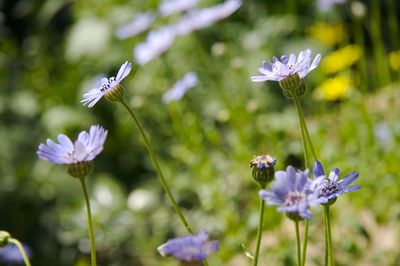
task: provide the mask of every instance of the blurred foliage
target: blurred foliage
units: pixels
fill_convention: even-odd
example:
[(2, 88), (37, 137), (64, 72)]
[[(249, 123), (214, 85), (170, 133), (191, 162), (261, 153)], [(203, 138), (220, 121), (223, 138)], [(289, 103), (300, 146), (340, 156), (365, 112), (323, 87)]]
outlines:
[[(256, 74), (262, 60), (308, 48), (323, 55), (322, 66), (307, 76), (308, 91), (303, 101), (311, 134), (325, 168), (339, 167), (344, 174), (355, 170), (360, 172), (361, 191), (344, 196), (333, 207), (333, 232), (337, 265), (399, 265), (400, 211), (399, 161), (400, 123), (398, 112), (400, 107), (399, 82), (399, 2), (394, 0), (348, 1), (325, 11), (317, 10), (315, 1), (246, 1), (232, 16), (209, 27), (178, 38), (167, 52), (143, 66), (134, 65), (133, 72), (123, 81), (127, 99), (148, 132), (173, 192), (195, 231), (206, 227), (220, 243), (220, 251), (209, 259), (210, 265), (250, 265), (241, 245), (254, 250), (258, 218), (258, 187), (251, 181), (249, 162), (255, 154), (270, 153), (278, 158), (277, 170), (289, 165), (302, 166), (302, 148), (294, 108), (275, 83), (252, 84), (249, 77)], [(119, 0), (57, 1), (3, 0), (0, 4), (0, 87), (0, 227), (33, 248), (32, 265), (89, 265), (89, 246), (84, 205), (78, 182), (68, 176), (62, 167), (38, 160), (35, 154), (38, 144), (62, 132), (74, 138), (78, 132), (98, 123), (110, 130), (104, 151), (95, 161), (96, 167), (88, 182), (93, 210), (99, 265), (177, 265), (174, 260), (161, 257), (155, 249), (170, 237), (184, 234), (184, 230), (164, 194), (136, 128), (122, 107), (103, 100), (90, 110), (79, 103), (82, 93), (91, 88), (98, 74), (114, 75), (123, 61), (132, 61), (132, 47), (146, 38), (146, 34), (122, 41), (114, 37), (115, 28), (131, 20), (134, 14), (157, 9), (158, 1), (123, 1)], [(295, 244), (292, 224), (272, 207), (266, 210), (260, 265), (294, 265)], [(188, 71), (196, 71), (201, 82), (181, 99), (164, 106), (160, 96)], [(324, 247), (321, 209), (316, 209), (310, 230), (309, 265), (322, 265)], [(315, 97), (314, 89), (332, 79), (345, 77), (351, 90), (328, 97)], [(179, 15), (157, 19), (153, 29), (177, 20)], [(215, 0), (203, 0), (199, 6), (206, 7), (220, 2)]]

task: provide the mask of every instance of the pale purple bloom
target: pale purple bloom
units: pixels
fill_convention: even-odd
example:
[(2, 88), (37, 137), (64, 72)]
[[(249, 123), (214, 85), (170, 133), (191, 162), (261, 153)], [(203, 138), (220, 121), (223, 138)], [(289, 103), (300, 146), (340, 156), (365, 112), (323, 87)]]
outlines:
[(195, 7), (201, 0), (163, 0), (159, 8), (160, 14), (163, 16), (167, 16), (178, 13), (180, 12), (189, 10)]
[(208, 238), (209, 236), (207, 230), (202, 230), (196, 235), (188, 235), (178, 238), (170, 239), (164, 244), (157, 248), (159, 252), (162, 256), (173, 256), (179, 260), (184, 261), (201, 261), (205, 260), (208, 255), (212, 252), (218, 251), (218, 242), (214, 240), (215, 241), (209, 241)]
[(164, 94), (162, 98), (162, 99), (164, 103), (168, 103), (174, 100), (178, 100), (182, 98), (187, 91), (198, 84), (198, 78), (195, 72), (190, 72), (186, 74), (185, 74), (183, 78), (177, 81), (172, 88), (165, 93)]
[(317, 0), (317, 2), (316, 4), (318, 9), (322, 11), (328, 11), (335, 5), (342, 4), (346, 2), (346, 0)]
[(226, 0), (225, 2), (209, 7), (197, 10), (192, 10), (187, 13), (177, 24), (177, 31), (179, 35), (185, 35), (190, 33), (196, 30), (204, 28), (210, 26), (216, 22), (225, 18), (229, 16), (237, 10), (242, 4), (242, 0)]
[(79, 134), (78, 139), (73, 143), (70, 138), (63, 134), (59, 134), (57, 138), (59, 143), (56, 143), (50, 139), (47, 139), (46, 144), (40, 144), (37, 153), (40, 159), (49, 161), (55, 164), (72, 164), (84, 161), (91, 161), (103, 150), (103, 146), (107, 136), (107, 130), (98, 125), (94, 125), (90, 127), (89, 132), (83, 131)]
[(362, 187), (358, 185), (348, 186), (358, 178), (359, 174), (358, 172), (353, 172), (348, 175), (339, 181), (338, 182), (340, 171), (338, 168), (333, 169), (330, 173), (327, 180), (326, 178), (324, 170), (320, 162), (316, 161), (313, 170), (315, 179), (320, 179), (320, 177), (323, 177), (319, 192), (318, 199), (321, 204), (333, 203), (337, 197), (345, 193), (359, 190)]
[(175, 39), (176, 33), (175, 26), (166, 26), (154, 31), (152, 31), (148, 34), (146, 42), (140, 43), (136, 45), (133, 52), (137, 63), (141, 65), (145, 64), (158, 56), (166, 51), (173, 43)]
[(302, 219), (309, 219), (313, 216), (309, 208), (310, 206), (314, 206), (318, 204), (318, 199), (319, 187), (323, 178), (323, 177), (312, 180), (308, 178), (309, 171), (307, 170), (303, 172), (297, 172), (292, 166), (288, 166), (286, 171), (277, 171), (275, 174), (275, 179), (271, 186), (271, 190), (259, 190), (259, 198), (266, 200), (269, 205), (279, 206), (278, 211), (287, 213), (290, 216), (295, 215)]
[[(12, 244), (9, 244), (4, 247), (0, 247), (0, 261), (1, 261), (7, 264), (24, 264), (24, 261), (20, 251), (17, 246)], [(23, 247), (25, 252), (29, 259), (32, 255), (32, 252), (29, 246), (23, 244)]]
[(155, 14), (151, 13), (152, 12), (148, 12), (146, 13), (142, 13), (135, 16), (131, 22), (120, 27), (116, 30), (116, 36), (120, 39), (125, 39), (136, 36), (137, 35), (143, 32), (149, 28), (153, 23), (154, 22), (156, 17)]
[(83, 95), (83, 99), (81, 101), (84, 105), (88, 104), (88, 108), (90, 108), (94, 106), (105, 94), (115, 88), (130, 72), (132, 68), (132, 64), (126, 61), (126, 62), (122, 64), (118, 72), (116, 77), (112, 77), (108, 79), (106, 78), (102, 78), (101, 81), (101, 86), (99, 87), (93, 88)]
[(251, 79), (253, 82), (272, 81), (280, 81), (290, 76), (297, 74), (302, 79), (319, 65), (321, 55), (318, 53), (311, 64), (311, 52), (310, 48), (305, 50), (300, 52), (298, 58), (295, 54), (283, 55), (280, 60), (277, 57), (273, 57), (272, 61), (268, 62), (264, 61), (262, 65), (259, 69), (259, 72), (263, 75), (259, 76), (252, 76)]

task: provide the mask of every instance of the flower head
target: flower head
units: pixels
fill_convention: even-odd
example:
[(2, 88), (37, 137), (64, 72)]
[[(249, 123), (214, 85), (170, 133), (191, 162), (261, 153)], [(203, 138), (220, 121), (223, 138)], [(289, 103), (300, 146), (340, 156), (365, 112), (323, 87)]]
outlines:
[(174, 86), (163, 95), (162, 99), (164, 103), (168, 103), (174, 100), (178, 100), (182, 98), (187, 91), (198, 84), (198, 78), (195, 72), (190, 72), (186, 74), (185, 74), (183, 78), (175, 83)]
[(109, 101), (114, 101), (119, 100), (122, 96), (123, 89), (121, 85), (120, 87), (120, 82), (129, 74), (132, 68), (132, 64), (126, 61), (126, 62), (122, 64), (116, 76), (117, 77), (112, 77), (108, 79), (103, 77), (101, 80), (101, 86), (97, 88), (93, 88), (83, 95), (83, 99), (81, 101), (84, 105), (88, 104), (88, 108), (93, 107), (104, 95)]
[(255, 181), (262, 187), (260, 188), (265, 188), (268, 183), (273, 180), (274, 174), (275, 172), (274, 167), (276, 163), (276, 158), (269, 155), (261, 155), (259, 156), (255, 156), (250, 162), (250, 166), (252, 169), (252, 176)]
[(290, 219), (297, 220), (309, 219), (313, 216), (309, 208), (310, 206), (314, 206), (318, 204), (318, 199), (319, 185), (321, 184), (323, 177), (312, 180), (308, 178), (308, 170), (304, 172), (297, 172), (292, 166), (288, 166), (286, 171), (277, 171), (275, 175), (275, 180), (272, 184), (270, 191), (266, 190), (260, 190), (259, 194), (260, 198), (266, 200), (269, 205), (279, 206), (278, 211), (285, 212)]
[(91, 161), (103, 150), (103, 146), (107, 136), (107, 131), (98, 125), (94, 125), (90, 127), (89, 132), (83, 131), (79, 134), (78, 139), (73, 143), (70, 138), (63, 134), (59, 134), (57, 138), (60, 143), (56, 143), (50, 139), (47, 139), (46, 144), (40, 144), (37, 153), (40, 159), (49, 161), (55, 164), (74, 164), (87, 161)]
[(202, 230), (196, 235), (188, 235), (178, 238), (171, 239), (159, 247), (158, 248), (159, 253), (163, 256), (175, 256), (178, 260), (183, 261), (191, 262), (192, 261), (201, 261), (205, 260), (208, 255), (212, 252), (216, 252), (218, 249), (218, 241), (208, 241), (208, 233), (206, 230)]
[(296, 54), (290, 54), (290, 56), (284, 55), (279, 60), (277, 57), (273, 57), (272, 61), (268, 62), (264, 61), (262, 65), (259, 69), (259, 72), (263, 75), (259, 76), (255, 76), (251, 77), (252, 82), (273, 81), (280, 81), (285, 79), (288, 77), (296, 74), (302, 79), (309, 73), (317, 67), (322, 56), (318, 53), (311, 64), (311, 49), (305, 49), (307, 50), (301, 51), (296, 60)]
[[(318, 197), (319, 202), (324, 205), (328, 205), (332, 204), (336, 201), (337, 197), (345, 193), (359, 190), (362, 187), (358, 185), (348, 186), (359, 177), (359, 173), (353, 172), (348, 175), (344, 178), (339, 181), (338, 182), (340, 171), (338, 168), (333, 169), (329, 174), (328, 178), (326, 178), (324, 170), (320, 162), (316, 161), (314, 167), (313, 171), (316, 178), (320, 180), (321, 184), (319, 187), (320, 189)], [(319, 177), (323, 177), (322, 181)]]

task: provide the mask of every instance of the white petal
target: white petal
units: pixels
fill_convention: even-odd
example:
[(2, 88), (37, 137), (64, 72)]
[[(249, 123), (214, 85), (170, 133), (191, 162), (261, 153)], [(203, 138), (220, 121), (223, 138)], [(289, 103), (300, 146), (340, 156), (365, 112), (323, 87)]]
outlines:
[(119, 82), (127, 76), (130, 72), (132, 68), (132, 64), (127, 61), (120, 67), (120, 68), (116, 77), (116, 81)]

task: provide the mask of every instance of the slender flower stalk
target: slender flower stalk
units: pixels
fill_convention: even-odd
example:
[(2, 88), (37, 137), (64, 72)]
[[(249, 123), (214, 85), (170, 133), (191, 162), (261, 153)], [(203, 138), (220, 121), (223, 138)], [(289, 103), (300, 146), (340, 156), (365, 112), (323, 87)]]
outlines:
[[(14, 244), (18, 249), (26, 266), (31, 266), (31, 264), (29, 260), (29, 253), (26, 252), (23, 245), (22, 245), (20, 241), (16, 239), (11, 237), (11, 236), (8, 232), (4, 231), (0, 231), (0, 247), (1, 247), (5, 246), (9, 244)], [(13, 255), (9, 256), (6, 260), (10, 263), (16, 262), (17, 259), (18, 263), (21, 259), (20, 257), (16, 258), (16, 253), (13, 257)], [(7, 250), (8, 253), (15, 253), (11, 250)]]
[(302, 262), (301, 247), (300, 233), (299, 228), (299, 221), (296, 221), (295, 224), (296, 237), (297, 247), (297, 265), (300, 266)]
[[(252, 169), (252, 176), (254, 181), (259, 185), (261, 189), (265, 189), (268, 183), (273, 180), (275, 171), (274, 167), (276, 163), (276, 158), (269, 155), (261, 155), (259, 156), (255, 156), (250, 162), (250, 166)], [(253, 262), (253, 266), (257, 266), (260, 248), (262, 232), (263, 230), (263, 221), (265, 205), (265, 201), (260, 198), (260, 206), (259, 223), (257, 232), (257, 236), (256, 249), (254, 258)]]
[(126, 109), (129, 113), (138, 128), (141, 135), (145, 143), (148, 152), (155, 167), (163, 187), (173, 206), (180, 219), (186, 230), (189, 234), (193, 234), (193, 232), (189, 224), (180, 209), (172, 193), (171, 192), (160, 167), (156, 156), (144, 131), (144, 130), (139, 121), (133, 112), (123, 98), (121, 98), (120, 102)]

